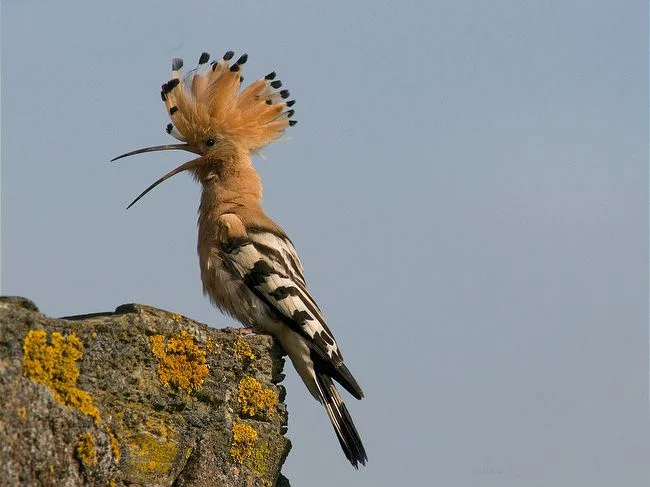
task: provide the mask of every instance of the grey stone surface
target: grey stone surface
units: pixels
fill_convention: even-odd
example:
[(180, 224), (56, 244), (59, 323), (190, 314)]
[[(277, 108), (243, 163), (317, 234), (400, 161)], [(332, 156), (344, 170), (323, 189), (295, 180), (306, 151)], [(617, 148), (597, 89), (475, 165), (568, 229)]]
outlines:
[(285, 436), (287, 416), (282, 385), (283, 353), (268, 335), (245, 335), (233, 329), (218, 330), (176, 314), (143, 305), (122, 305), (113, 312), (56, 319), (42, 315), (31, 301), (23, 298), (0, 297), (0, 476), (4, 485), (67, 486), (92, 485), (203, 486), (258, 486), (289, 485), (279, 471), (291, 447)]

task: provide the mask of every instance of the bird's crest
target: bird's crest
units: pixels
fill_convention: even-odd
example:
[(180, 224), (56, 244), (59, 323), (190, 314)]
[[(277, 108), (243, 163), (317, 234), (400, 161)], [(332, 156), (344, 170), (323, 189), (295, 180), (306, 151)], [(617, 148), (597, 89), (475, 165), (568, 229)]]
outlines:
[(209, 53), (202, 53), (197, 67), (184, 76), (182, 72), (183, 60), (175, 57), (172, 62), (172, 79), (162, 86), (161, 96), (172, 122), (166, 127), (169, 134), (182, 141), (192, 143), (215, 133), (224, 135), (251, 152), (255, 152), (280, 137), (286, 128), (295, 124), (295, 120), (290, 120), (294, 113), (293, 106), (294, 100), (285, 101), (289, 95), (289, 90), (278, 90), (282, 85), (281, 81), (275, 80), (276, 74), (272, 72), (241, 90), (243, 80), (242, 71), (248, 57), (245, 53), (232, 64), (229, 63), (235, 54), (228, 50), (220, 60), (209, 62), (210, 58)]
[(231, 65), (230, 61), (235, 54), (229, 50), (219, 61), (209, 62), (209, 53), (202, 53), (199, 59), (198, 67), (190, 71), (186, 77), (182, 73), (183, 61), (178, 58), (172, 59), (172, 79), (162, 86), (161, 96), (172, 122), (167, 127), (167, 132), (184, 143), (153, 146), (135, 150), (116, 157), (111, 161), (142, 153), (171, 150), (182, 150), (194, 153), (200, 156), (181, 165), (161, 177), (140, 194), (127, 208), (131, 206), (159, 184), (179, 173), (190, 170), (198, 177), (199, 171), (212, 168), (216, 162), (223, 163), (239, 152), (255, 153), (266, 145), (280, 137), (286, 128), (297, 123), (292, 119), (294, 100), (287, 100), (290, 91), (281, 88), (282, 82), (275, 79), (276, 75), (273, 71), (241, 91), (241, 85), (243, 81), (242, 68), (248, 57), (245, 53)]

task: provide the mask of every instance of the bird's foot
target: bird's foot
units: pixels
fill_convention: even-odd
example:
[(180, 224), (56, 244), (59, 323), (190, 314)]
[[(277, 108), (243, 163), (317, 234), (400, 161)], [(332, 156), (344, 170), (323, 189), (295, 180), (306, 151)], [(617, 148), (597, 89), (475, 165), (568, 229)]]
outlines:
[(225, 330), (229, 332), (234, 333), (240, 336), (246, 336), (254, 334), (264, 334), (264, 332), (261, 332), (255, 329), (247, 327), (227, 327)]

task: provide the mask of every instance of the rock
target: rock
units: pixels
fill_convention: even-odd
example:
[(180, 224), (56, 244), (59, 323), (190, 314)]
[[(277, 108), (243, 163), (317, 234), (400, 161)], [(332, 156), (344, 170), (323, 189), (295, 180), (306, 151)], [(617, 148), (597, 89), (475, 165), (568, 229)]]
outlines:
[(182, 316), (151, 307), (133, 304), (119, 306), (116, 311), (55, 319), (42, 315), (31, 301), (23, 298), (0, 297), (0, 477), (3, 485), (58, 486), (98, 485), (195, 486), (258, 486), (289, 485), (280, 470), (292, 444), (285, 438), (287, 418), (282, 381), (283, 353), (270, 336), (246, 334), (234, 329), (213, 329)]

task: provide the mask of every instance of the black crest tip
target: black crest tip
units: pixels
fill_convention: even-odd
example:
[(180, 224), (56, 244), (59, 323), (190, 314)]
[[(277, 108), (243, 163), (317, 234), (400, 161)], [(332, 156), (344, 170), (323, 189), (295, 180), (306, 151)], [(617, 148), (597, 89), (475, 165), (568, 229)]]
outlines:
[(290, 94), (289, 90), (283, 90), (281, 91), (280, 92), (280, 96), (284, 99), (286, 99)]
[(236, 64), (242, 65), (245, 64), (248, 58), (248, 54), (244, 53), (236, 62)]
[(268, 105), (272, 105), (273, 103), (274, 102), (270, 99), (267, 99), (265, 103)]
[(170, 124), (167, 124), (166, 128), (166, 132), (169, 134), (171, 134), (171, 132), (173, 129), (173, 124), (169, 123)]
[(271, 72), (265, 76), (265, 79), (268, 80), (272, 80), (276, 77), (276, 73), (277, 72), (273, 71)]
[(230, 67), (230, 71), (233, 72), (238, 72), (240, 70), (239, 65), (235, 63)]
[(174, 106), (172, 106), (169, 110), (169, 114), (172, 115), (173, 115), (178, 111), (178, 107)]
[(289, 122), (289, 126), (294, 126), (299, 122), (296, 120), (290, 120)]
[(234, 51), (228, 51), (223, 55), (223, 59), (226, 61), (228, 61), (233, 58), (234, 54)]
[(286, 106), (289, 107), (293, 106), (296, 102), (295, 100), (291, 100), (286, 102)]
[(287, 118), (291, 118), (295, 113), (295, 109), (294, 111), (293, 109), (286, 112), (286, 114)]
[(209, 53), (205, 52), (203, 52), (200, 57), (198, 62), (200, 66), (201, 65), (204, 64), (208, 62), (210, 56)]
[(283, 81), (277, 80), (270, 83), (271, 87), (276, 89), (281, 87), (282, 86), (282, 82)]
[(180, 83), (180, 79), (172, 79), (162, 86), (162, 90), (165, 95), (168, 93)]

